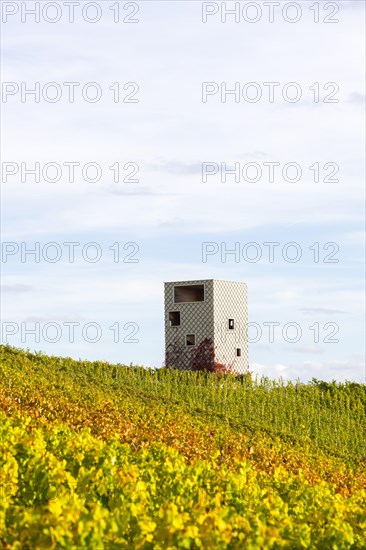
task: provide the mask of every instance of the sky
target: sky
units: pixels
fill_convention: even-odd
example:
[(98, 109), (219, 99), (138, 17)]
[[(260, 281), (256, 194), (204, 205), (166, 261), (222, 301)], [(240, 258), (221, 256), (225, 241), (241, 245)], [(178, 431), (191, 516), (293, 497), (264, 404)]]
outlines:
[(365, 4), (359, 1), (317, 2), (205, 2), (195, 1), (80, 2), (2, 2), (1, 132), (2, 204), (2, 343), (61, 356), (160, 367), (164, 360), (163, 282), (208, 279), (243, 281), (248, 287), (250, 370), (255, 374), (306, 382), (313, 379), (366, 382), (364, 335), (364, 98)]

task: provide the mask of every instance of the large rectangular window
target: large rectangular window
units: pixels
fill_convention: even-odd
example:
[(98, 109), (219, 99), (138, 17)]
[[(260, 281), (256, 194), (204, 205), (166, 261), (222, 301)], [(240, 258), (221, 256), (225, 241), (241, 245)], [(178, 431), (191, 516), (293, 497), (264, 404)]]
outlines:
[(197, 302), (204, 301), (204, 285), (203, 284), (199, 285), (190, 285), (174, 286), (174, 302), (176, 303), (193, 302)]

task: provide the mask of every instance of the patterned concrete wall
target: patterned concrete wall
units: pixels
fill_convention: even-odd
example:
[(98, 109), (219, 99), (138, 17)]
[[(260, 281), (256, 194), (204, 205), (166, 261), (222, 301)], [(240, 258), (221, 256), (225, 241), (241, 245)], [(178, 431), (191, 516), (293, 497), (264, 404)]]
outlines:
[[(245, 283), (228, 281), (214, 280), (214, 340), (217, 361), (221, 362), (227, 365), (233, 364), (236, 371), (243, 373), (249, 368), (247, 331), (248, 316), (247, 309), (247, 287)], [(234, 330), (229, 329), (229, 319), (234, 319)], [(241, 349), (241, 356), (237, 357), (237, 349)]]
[[(211, 280), (197, 280), (193, 281), (186, 281), (168, 282), (164, 284), (165, 298), (165, 350), (171, 349), (171, 344), (176, 344), (186, 350), (187, 354), (186, 362), (189, 362), (189, 354), (193, 351), (193, 346), (186, 346), (186, 335), (195, 333), (196, 343), (195, 349), (205, 338), (211, 338), (214, 342), (216, 353), (216, 360), (225, 364), (233, 364), (236, 370), (244, 373), (248, 366), (248, 347), (246, 335), (247, 317), (247, 289), (245, 283)], [(205, 290), (204, 301), (199, 302), (179, 303), (174, 302), (174, 286), (196, 285), (203, 284)], [(169, 319), (169, 312), (180, 311), (180, 326), (170, 326)], [(228, 319), (234, 319), (234, 331), (228, 328)], [(241, 349), (241, 357), (237, 357), (236, 352), (237, 348)]]
[[(169, 282), (164, 284), (165, 296), (165, 348), (167, 353), (169, 345), (176, 344), (182, 347), (187, 353), (185, 368), (189, 367), (189, 359), (188, 355), (193, 352), (193, 347), (186, 345), (186, 335), (191, 334), (195, 334), (196, 340), (196, 347), (204, 338), (214, 338), (213, 307), (213, 280), (198, 280), (196, 281), (189, 281)], [(195, 285), (197, 284), (204, 284), (204, 301), (191, 303), (174, 303), (174, 286)], [(171, 327), (169, 321), (169, 312), (180, 311), (180, 326), (176, 326)]]

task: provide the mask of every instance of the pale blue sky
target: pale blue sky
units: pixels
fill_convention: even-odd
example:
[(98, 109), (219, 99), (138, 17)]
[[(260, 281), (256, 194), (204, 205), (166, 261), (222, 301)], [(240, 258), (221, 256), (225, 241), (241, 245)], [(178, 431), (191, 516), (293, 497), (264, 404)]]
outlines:
[[(54, 82), (98, 82), (104, 92), (100, 103), (87, 103), (78, 95), (72, 105), (63, 97), (56, 103), (21, 101), (18, 93), (2, 104), (2, 161), (27, 164), (57, 162), (99, 163), (104, 174), (98, 183), (87, 183), (78, 176), (73, 184), (64, 176), (56, 183), (11, 177), (2, 186), (3, 211), (2, 241), (28, 244), (54, 242), (63, 248), (63, 257), (58, 263), (25, 261), (17, 254), (2, 263), (2, 320), (31, 328), (32, 323), (60, 323), (63, 337), (54, 344), (28, 335), (22, 343), (19, 333), (8, 339), (9, 343), (58, 355), (160, 366), (164, 357), (163, 281), (211, 278), (243, 281), (248, 284), (250, 323), (280, 322), (280, 329), (272, 344), (264, 330), (261, 341), (250, 344), (250, 365), (252, 372), (306, 381), (312, 378), (365, 381), (363, 323), (364, 305), (364, 156), (364, 4), (360, 2), (338, 2), (338, 24), (314, 24), (308, 2), (297, 2), (304, 14), (297, 24), (286, 23), (276, 11), (276, 22), (269, 23), (265, 16), (256, 24), (211, 18), (205, 25), (201, 20), (202, 2), (139, 2), (139, 24), (113, 24), (109, 8), (114, 2), (103, 1), (103, 19), (90, 25), (77, 16), (71, 25), (64, 14), (59, 23), (21, 21), (18, 13), (2, 25), (2, 81), (28, 84)], [(280, 92), (274, 103), (220, 102), (218, 94), (201, 103), (202, 82), (227, 82), (228, 89), (236, 82), (281, 82), (298, 82), (304, 97), (294, 105), (283, 100)], [(296, 184), (283, 181), (235, 182), (231, 177), (224, 184), (217, 175), (202, 183), (201, 163), (236, 163), (295, 162), (303, 168), (303, 176)], [(202, 242), (227, 243), (227, 248), (255, 241), (263, 248), (263, 259), (255, 264), (229, 256), (224, 264), (217, 255), (202, 263)], [(77, 251), (74, 264), (67, 262), (64, 242), (98, 242), (103, 254), (98, 264), (87, 263)], [(265, 242), (280, 242), (279, 251), (289, 242), (297, 242), (303, 254), (299, 263), (284, 262), (279, 253), (272, 264), (265, 259)], [(137, 82), (139, 104), (114, 103), (109, 88), (114, 83)], [(114, 183), (109, 168), (114, 162), (139, 164), (138, 183)], [(117, 322), (139, 324), (138, 343), (115, 343), (109, 326)], [(116, 243), (137, 242), (139, 263), (114, 263), (110, 246)], [(338, 83), (337, 104), (314, 103), (309, 87), (316, 83)], [(339, 164), (338, 183), (313, 182), (310, 168), (315, 162)], [(311, 246), (316, 242), (338, 244), (337, 263), (315, 263)], [(92, 321), (103, 327), (101, 340), (94, 344), (83, 341), (80, 328)], [(296, 321), (303, 329), (298, 343), (287, 343), (281, 334), (281, 326)], [(314, 323), (319, 323), (321, 340), (331, 333), (328, 323), (339, 325), (338, 343), (314, 342)], [(74, 342), (68, 342), (65, 322), (79, 323)]]

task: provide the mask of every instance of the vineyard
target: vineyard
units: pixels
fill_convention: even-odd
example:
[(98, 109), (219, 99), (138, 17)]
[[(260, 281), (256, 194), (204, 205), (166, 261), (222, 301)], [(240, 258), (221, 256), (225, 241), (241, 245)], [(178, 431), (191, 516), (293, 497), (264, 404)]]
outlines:
[(273, 381), (263, 377), (224, 375), (127, 366), (54, 357), (1, 345), (0, 387), (1, 453), (0, 548), (21, 550), (42, 549), (95, 550), (140, 549), (297, 549), (366, 549), (366, 385), (354, 383), (325, 383), (314, 379), (307, 384)]

